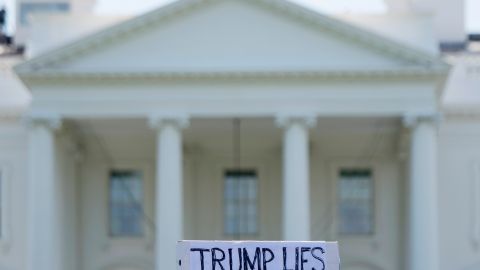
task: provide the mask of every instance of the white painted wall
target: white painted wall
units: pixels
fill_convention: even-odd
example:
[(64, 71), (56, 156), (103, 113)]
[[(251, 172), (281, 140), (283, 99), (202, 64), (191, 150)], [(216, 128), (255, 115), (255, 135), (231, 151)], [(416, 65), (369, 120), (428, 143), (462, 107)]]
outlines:
[(125, 19), (125, 17), (111, 16), (96, 16), (89, 14), (51, 14), (49, 15), (43, 14), (32, 16), (31, 20), (32, 22), (28, 29), (28, 35), (25, 39), (26, 51), (26, 57), (31, 58), (45, 52), (53, 50), (72, 41), (77, 40), (88, 35), (119, 22)]
[(81, 174), (80, 187), (79, 191), (82, 195), (80, 198), (80, 231), (81, 239), (79, 259), (81, 269), (96, 269), (115, 270), (117, 264), (123, 267), (136, 266), (132, 269), (153, 269), (154, 255), (153, 250), (154, 245), (153, 232), (151, 227), (145, 225), (145, 237), (141, 239), (113, 239), (109, 237), (108, 230), (108, 177), (110, 168), (127, 168), (140, 169), (144, 173), (145, 189), (145, 211), (149, 217), (154, 218), (153, 210), (154, 198), (153, 189), (154, 174), (154, 169), (151, 165), (151, 160), (142, 160), (134, 159), (122, 161), (112, 165), (104, 160), (87, 155), (84, 162), (81, 165), (82, 169)]
[(31, 95), (22, 82), (18, 78), (12, 69), (13, 66), (24, 60), (20, 57), (1, 57), (0, 62), (0, 117), (17, 117), (29, 106), (31, 99)]
[[(11, 14), (15, 21), (11, 23), (15, 25), (10, 27), (15, 28), (14, 37), (16, 43), (23, 45), (28, 41), (32, 32), (32, 25), (39, 23), (35, 21), (31, 21), (28, 17), (30, 24), (22, 24), (21, 20), (22, 4), (27, 4), (32, 3), (36, 4), (38, 3), (42, 4), (47, 3), (69, 3), (69, 10), (65, 13), (70, 15), (75, 14), (81, 14), (91, 16), (96, 0), (15, 0), (14, 3), (15, 7), (10, 10), (16, 14)], [(59, 15), (59, 13), (42, 13), (45, 15)], [(43, 29), (47, 31), (47, 29)]]
[[(372, 139), (379, 139), (376, 128), (371, 127), (371, 122), (358, 121), (354, 128), (349, 125), (357, 121), (329, 120), (311, 132), (311, 207), (313, 240), (340, 240), (342, 253), (346, 269), (355, 269), (361, 265), (372, 265), (388, 270), (402, 270), (403, 228), (404, 220), (402, 216), (404, 200), (403, 185), (405, 181), (396, 152), (396, 126), (382, 128), (380, 143), (374, 157), (365, 152), (365, 144), (372, 144)], [(120, 264), (127, 265), (127, 261), (133, 262), (139, 270), (153, 263), (153, 235), (147, 226), (147, 235), (143, 240), (109, 239), (107, 232), (107, 193), (108, 169), (112, 167), (123, 168), (138, 168), (144, 170), (147, 188), (146, 209), (148, 216), (153, 217), (154, 165), (154, 134), (140, 123), (124, 122), (125, 126), (121, 128), (122, 120), (117, 120), (116, 124), (103, 121), (90, 125), (90, 131), (94, 130), (95, 136), (86, 135), (85, 142), (88, 150), (82, 168), (81, 188), (82, 192), (81, 200), (83, 252), (82, 262), (85, 270), (96, 270), (106, 266)], [(197, 120), (193, 119), (191, 128), (185, 131), (185, 160), (184, 164), (185, 180), (185, 239), (229, 239), (223, 232), (223, 174), (225, 169), (232, 168), (233, 159), (230, 133), (231, 129), (230, 119), (213, 119)], [(259, 196), (260, 229), (257, 240), (277, 240), (282, 238), (281, 209), (281, 130), (275, 127), (273, 119), (252, 119), (243, 121), (242, 140), (242, 165), (246, 168), (256, 168), (259, 176)], [(341, 166), (373, 166), (375, 178), (375, 220), (376, 233), (371, 237), (338, 237), (335, 228), (336, 210), (335, 195), (336, 170)], [(113, 165), (105, 160), (105, 148), (114, 160)], [(108, 143), (101, 147), (98, 138)], [(265, 140), (257, 140), (262, 133)], [(360, 126), (369, 124), (369, 129)]]
[(434, 24), (434, 31), (439, 42), (463, 42), (466, 38), (465, 0), (443, 0), (439, 1), (427, 0), (385, 0), (389, 7), (389, 12), (393, 14), (397, 13), (412, 14), (418, 13), (423, 14), (427, 14), (432, 17)]
[(480, 175), (478, 170), (480, 162), (480, 124), (477, 116), (447, 116), (447, 120), (441, 125), (439, 143), (440, 147), (439, 172), (439, 192), (440, 236), (440, 248), (442, 263), (442, 270), (455, 269), (462, 269), (471, 270), (480, 268), (480, 184)]
[(25, 128), (18, 121), (0, 120), (0, 156), (1, 192), (2, 233), (0, 240), (0, 269), (25, 269), (26, 243), (26, 232), (27, 230), (26, 223), (27, 199), (26, 194), (26, 180), (27, 174), (26, 170), (27, 150), (26, 143), (27, 141)]

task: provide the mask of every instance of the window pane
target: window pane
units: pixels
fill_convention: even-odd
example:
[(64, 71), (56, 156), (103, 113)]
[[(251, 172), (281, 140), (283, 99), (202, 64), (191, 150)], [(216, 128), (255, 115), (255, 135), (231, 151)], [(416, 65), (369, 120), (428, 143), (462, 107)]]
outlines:
[(139, 172), (126, 170), (124, 171), (119, 171), (115, 170), (110, 173), (109, 195), (110, 203), (110, 234), (113, 236), (139, 236), (143, 234), (143, 183), (141, 174)]
[(224, 210), (224, 230), (227, 235), (239, 235), (237, 236), (256, 234), (257, 232), (257, 203), (258, 183), (256, 173), (253, 171), (241, 171), (227, 171), (224, 179), (224, 201), (225, 205)]
[(371, 170), (365, 169), (344, 169), (340, 171), (338, 186), (338, 202), (339, 232), (342, 234), (371, 234), (373, 230), (373, 183)]

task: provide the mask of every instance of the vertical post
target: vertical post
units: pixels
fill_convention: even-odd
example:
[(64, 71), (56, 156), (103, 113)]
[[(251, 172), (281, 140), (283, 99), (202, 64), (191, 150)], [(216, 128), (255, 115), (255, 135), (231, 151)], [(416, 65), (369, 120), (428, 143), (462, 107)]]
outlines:
[(61, 270), (61, 266), (62, 254), (60, 249), (59, 226), (58, 195), (59, 188), (57, 184), (55, 162), (56, 162), (55, 151), (55, 130), (59, 128), (61, 124), (60, 119), (29, 119), (28, 150), (28, 236), (27, 248), (28, 252), (27, 270)]
[(283, 236), (284, 240), (298, 241), (303, 240), (310, 240), (310, 196), (309, 161), (309, 128), (314, 126), (315, 122), (315, 117), (309, 116), (288, 116), (277, 118), (277, 124), (284, 128), (283, 145)]
[(181, 129), (188, 125), (188, 118), (184, 117), (153, 117), (149, 119), (151, 127), (156, 129), (157, 135), (156, 185), (156, 270), (172, 269), (176, 269), (176, 242), (183, 239), (183, 207), (182, 154), (182, 138)]
[(437, 184), (437, 140), (436, 117), (432, 116), (421, 116), (407, 117), (405, 122), (411, 129), (410, 170), (410, 194), (409, 217), (409, 241), (407, 254), (409, 262), (409, 270), (439, 269), (438, 252), (438, 206), (437, 195), (438, 191)]

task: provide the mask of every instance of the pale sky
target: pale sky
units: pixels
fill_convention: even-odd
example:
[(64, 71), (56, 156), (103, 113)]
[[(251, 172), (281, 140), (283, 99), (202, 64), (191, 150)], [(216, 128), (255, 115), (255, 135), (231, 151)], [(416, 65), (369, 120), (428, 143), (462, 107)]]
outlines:
[(473, 32), (480, 33), (480, 0), (467, 0), (466, 5), (466, 24), (467, 32)]
[[(326, 13), (341, 13), (345, 12), (356, 13), (383, 13), (388, 10), (383, 0), (302, 0), (291, 0), (291, 1), (304, 3), (322, 11)], [(143, 13), (156, 7), (175, 0), (98, 0), (95, 10), (98, 14), (133, 15)], [(480, 32), (480, 0), (466, 0), (466, 26), (467, 32)], [(8, 9), (14, 8), (14, 0), (0, 0), (0, 6), (6, 5)], [(9, 22), (9, 30), (12, 31), (14, 18), (10, 15)]]
[[(356, 0), (291, 0), (291, 1), (304, 3), (314, 8), (327, 13), (341, 13), (345, 12), (358, 13), (383, 13), (387, 11), (387, 7), (384, 0), (364, 0), (360, 1)], [(126, 14), (138, 14), (154, 8), (162, 4), (173, 1), (171, 0), (122, 0), (122, 5), (118, 5), (118, 0), (98, 0), (96, 11), (100, 13), (111, 14), (119, 13)], [(466, 28), (467, 32), (480, 32), (480, 0), (466, 0), (466, 9)]]

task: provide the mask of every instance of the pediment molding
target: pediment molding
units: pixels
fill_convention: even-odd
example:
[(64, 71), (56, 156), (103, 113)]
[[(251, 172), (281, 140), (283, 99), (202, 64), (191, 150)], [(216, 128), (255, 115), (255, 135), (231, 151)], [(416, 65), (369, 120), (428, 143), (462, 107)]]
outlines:
[(261, 71), (257, 72), (253, 71), (237, 72), (146, 72), (124, 73), (116, 72), (106, 73), (84, 72), (80, 73), (60, 72), (39, 72), (26, 74), (22, 77), (26, 82), (60, 80), (97, 80), (101, 81), (108, 80), (156, 80), (167, 81), (186, 80), (190, 81), (207, 80), (262, 80), (266, 81), (273, 80), (315, 80), (324, 81), (347, 80), (376, 80), (380, 79), (384, 80), (407, 79), (414, 79), (418, 80), (427, 79), (442, 79), (446, 72), (444, 69), (432, 69), (411, 68), (407, 69), (375, 70), (312, 71), (277, 71), (273, 72)]

